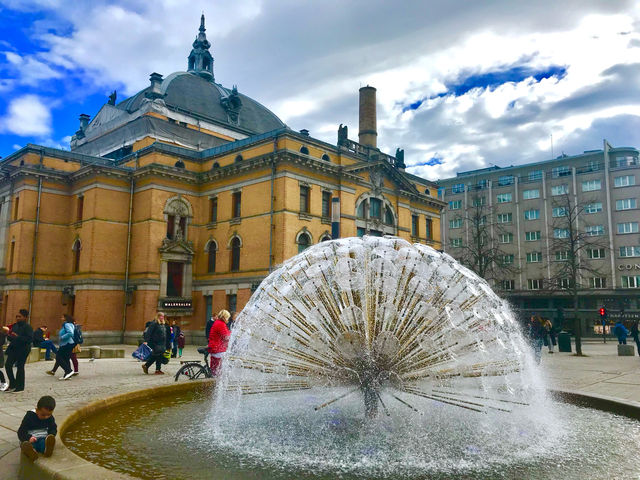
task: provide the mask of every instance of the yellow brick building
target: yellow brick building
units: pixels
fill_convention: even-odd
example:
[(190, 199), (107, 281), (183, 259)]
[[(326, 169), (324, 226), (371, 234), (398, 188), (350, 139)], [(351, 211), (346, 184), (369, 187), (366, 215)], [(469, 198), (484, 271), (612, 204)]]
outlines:
[(31, 308), (31, 324), (58, 328), (61, 313), (72, 313), (82, 325), (91, 343), (133, 341), (159, 308), (178, 320), (185, 331), (199, 336), (209, 315), (221, 308), (241, 309), (262, 279), (279, 264), (310, 245), (333, 237), (391, 234), (440, 248), (440, 212), (443, 206), (433, 183), (405, 172), (402, 150), (390, 157), (376, 148), (375, 89), (367, 86), (360, 90), (360, 141), (349, 140), (346, 127), (339, 127), (336, 146), (288, 128), (271, 111), (245, 95), (216, 83), (203, 19), (189, 58), (187, 72), (176, 72), (165, 78), (154, 72), (147, 88), (118, 104), (114, 94), (93, 118), (81, 114), (80, 127), (72, 139), (70, 152), (30, 144), (0, 162), (4, 174), (0, 183), (0, 286), (2, 290), (1, 323), (11, 323), (18, 309)]

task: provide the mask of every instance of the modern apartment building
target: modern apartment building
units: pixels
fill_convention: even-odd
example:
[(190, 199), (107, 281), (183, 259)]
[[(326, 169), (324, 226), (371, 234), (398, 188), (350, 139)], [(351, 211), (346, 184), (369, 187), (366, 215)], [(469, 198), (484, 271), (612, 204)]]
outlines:
[(570, 279), (557, 278), (562, 262), (567, 262), (567, 251), (556, 249), (560, 239), (574, 236), (587, 246), (578, 250), (577, 260), (589, 268), (581, 270), (578, 284), (586, 287), (580, 291), (578, 305), (584, 333), (601, 333), (598, 309), (601, 305), (607, 308), (610, 320), (618, 318), (635, 319), (640, 317), (640, 169), (637, 149), (625, 147), (614, 148), (605, 139), (603, 150), (586, 151), (582, 154), (573, 156), (562, 155), (552, 160), (502, 168), (497, 166), (459, 173), (453, 178), (441, 180), (439, 195), (447, 204), (442, 214), (442, 245), (446, 252), (458, 259), (463, 259), (470, 243), (474, 241), (474, 227), (471, 212), (482, 208), (478, 223), (487, 225), (487, 239), (475, 239), (479, 244), (489, 241), (503, 264), (501, 277), (492, 279), (495, 289), (525, 314), (534, 311), (553, 318), (558, 308), (563, 308), (566, 319), (573, 317), (573, 302), (563, 286), (569, 286)]

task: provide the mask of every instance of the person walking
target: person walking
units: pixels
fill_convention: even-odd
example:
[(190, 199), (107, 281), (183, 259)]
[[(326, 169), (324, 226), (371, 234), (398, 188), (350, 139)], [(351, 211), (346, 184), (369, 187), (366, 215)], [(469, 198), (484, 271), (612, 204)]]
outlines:
[(556, 341), (554, 329), (552, 324), (549, 319), (543, 319), (543, 323), (545, 338), (546, 345), (548, 346), (548, 353), (553, 354), (554, 352), (554, 346), (556, 345)]
[(165, 316), (163, 312), (157, 312), (155, 319), (151, 322), (145, 330), (145, 343), (151, 348), (151, 354), (145, 364), (142, 365), (142, 369), (145, 374), (149, 374), (148, 369), (154, 362), (156, 366), (155, 375), (165, 374), (161, 371), (161, 367), (164, 362), (164, 354), (167, 349), (167, 330), (165, 324)]
[(178, 351), (178, 357), (181, 358), (183, 353), (183, 350), (185, 346), (185, 336), (181, 329), (177, 339)]
[[(56, 364), (62, 367), (64, 373), (60, 380), (67, 380), (73, 376), (73, 372), (70, 361), (73, 349), (75, 345), (74, 338), (75, 329), (74, 324), (74, 320), (70, 315), (64, 314), (63, 317), (63, 323), (59, 335), (59, 349), (56, 358)], [(54, 370), (56, 367), (54, 364)]]
[(636, 344), (638, 355), (640, 355), (640, 348), (639, 327), (639, 320), (635, 320), (631, 327), (630, 331), (631, 335), (634, 340)]
[(48, 361), (52, 360), (51, 356), (51, 352), (57, 355), (57, 348), (54, 343), (50, 339), (50, 334), (46, 325), (43, 325), (34, 331), (33, 346), (39, 348), (45, 348), (45, 360)]
[(529, 325), (529, 335), (534, 351), (534, 357), (537, 364), (540, 364), (541, 358), (541, 352), (543, 344), (544, 333), (544, 329), (541, 318), (534, 314), (532, 314)]
[[(72, 323), (74, 328), (73, 337), (73, 346), (70, 353), (69, 357), (72, 367), (73, 371), (73, 375), (79, 375), (79, 367), (76, 353), (79, 346), (77, 339), (79, 334), (81, 338), (81, 334), (79, 326), (76, 326), (76, 322), (74, 318), (70, 316), (66, 315), (62, 315), (61, 320), (63, 325), (70, 319)], [(45, 372), (50, 375), (55, 375), (57, 370), (61, 365), (57, 356), (56, 361), (52, 369)]]
[(614, 329), (614, 333), (618, 339), (619, 344), (623, 344), (626, 345), (626, 339), (630, 332), (629, 331), (624, 325), (622, 321), (618, 321), (615, 326)]
[(181, 333), (181, 329), (177, 324), (175, 320), (173, 320), (171, 325), (173, 337), (172, 344), (172, 352), (171, 356), (172, 358), (176, 358), (178, 353), (178, 340)]
[[(9, 329), (6, 325), (3, 329), (10, 343), (7, 349), (6, 370), (9, 385), (6, 391), (17, 392), (23, 391), (25, 386), (25, 366), (30, 350), (33, 338), (33, 328), (26, 322), (30, 312), (22, 308), (16, 316), (16, 323)], [(15, 364), (16, 368), (16, 373), (14, 378), (13, 368)]]
[(208, 350), (210, 354), (210, 367), (211, 371), (214, 376), (219, 372), (223, 355), (226, 351), (231, 333), (227, 325), (230, 318), (230, 313), (226, 310), (221, 310), (215, 318), (210, 330), (208, 344)]

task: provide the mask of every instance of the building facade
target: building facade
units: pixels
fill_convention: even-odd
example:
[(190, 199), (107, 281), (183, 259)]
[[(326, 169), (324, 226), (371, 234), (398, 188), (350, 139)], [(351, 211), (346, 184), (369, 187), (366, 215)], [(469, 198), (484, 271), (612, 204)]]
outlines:
[(472, 215), (462, 213), (484, 208), (489, 240), (494, 247), (501, 274), (493, 279), (494, 287), (524, 313), (539, 312), (551, 318), (557, 317), (557, 308), (562, 308), (566, 317), (572, 317), (573, 302), (567, 292), (573, 279), (558, 278), (570, 247), (558, 248), (573, 238), (581, 242), (575, 248), (580, 266), (577, 281), (582, 287), (579, 293), (578, 307), (585, 334), (602, 332), (598, 310), (602, 305), (607, 309), (609, 319), (640, 319), (640, 234), (638, 227), (640, 220), (640, 167), (638, 163), (638, 150), (634, 148), (614, 148), (605, 141), (603, 150), (587, 151), (580, 155), (570, 156), (563, 155), (553, 160), (505, 168), (495, 167), (458, 173), (456, 177), (440, 181), (440, 198), (448, 204), (442, 215), (442, 247), (454, 257), (461, 258), (474, 237)]
[(291, 131), (277, 116), (251, 98), (215, 83), (213, 61), (203, 19), (185, 71), (169, 75), (151, 74), (149, 87), (118, 103), (115, 92), (95, 116), (80, 115), (80, 127), (71, 140), (71, 152), (30, 144), (1, 160), (3, 176), (0, 182), (0, 260), (1, 315), (3, 324), (11, 323), (18, 308), (30, 308), (32, 325), (45, 323), (56, 330), (62, 312), (76, 316), (90, 342), (136, 341), (144, 325), (159, 310), (165, 311), (187, 331), (199, 336), (208, 317), (219, 309), (241, 310), (259, 284), (279, 264), (313, 244), (339, 236), (391, 234), (440, 248), (440, 212), (445, 203), (437, 198), (437, 185), (405, 172), (402, 150), (388, 156), (376, 147), (375, 88), (364, 86), (360, 93), (361, 110), (359, 142), (349, 139), (347, 127), (339, 126), (336, 145), (313, 138), (307, 131)]

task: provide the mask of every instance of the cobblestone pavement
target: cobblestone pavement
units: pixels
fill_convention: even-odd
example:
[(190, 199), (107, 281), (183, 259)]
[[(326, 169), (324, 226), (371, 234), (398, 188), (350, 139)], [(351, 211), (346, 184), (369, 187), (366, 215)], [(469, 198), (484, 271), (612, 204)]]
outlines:
[[(79, 375), (67, 381), (59, 381), (60, 371), (56, 377), (44, 374), (54, 363), (42, 361), (26, 365), (26, 390), (20, 393), (0, 393), (0, 480), (14, 480), (18, 478), (20, 455), (16, 433), (22, 418), (27, 410), (34, 408), (39, 397), (48, 394), (53, 396), (57, 403), (55, 414), (59, 426), (62, 419), (78, 408), (101, 398), (153, 386), (172, 383), (173, 376), (179, 367), (178, 359), (172, 359), (169, 365), (163, 366), (166, 375), (144, 375), (138, 362), (131, 357), (134, 346), (125, 346), (125, 359), (99, 359), (92, 362), (87, 359), (80, 359)], [(618, 398), (628, 402), (640, 402), (640, 357), (617, 357), (616, 342), (609, 340), (606, 345), (590, 341), (583, 345), (584, 357), (577, 357), (568, 353), (549, 354), (543, 349), (542, 367), (547, 375), (549, 388), (575, 391)], [(182, 360), (201, 359), (195, 347), (186, 347)]]

